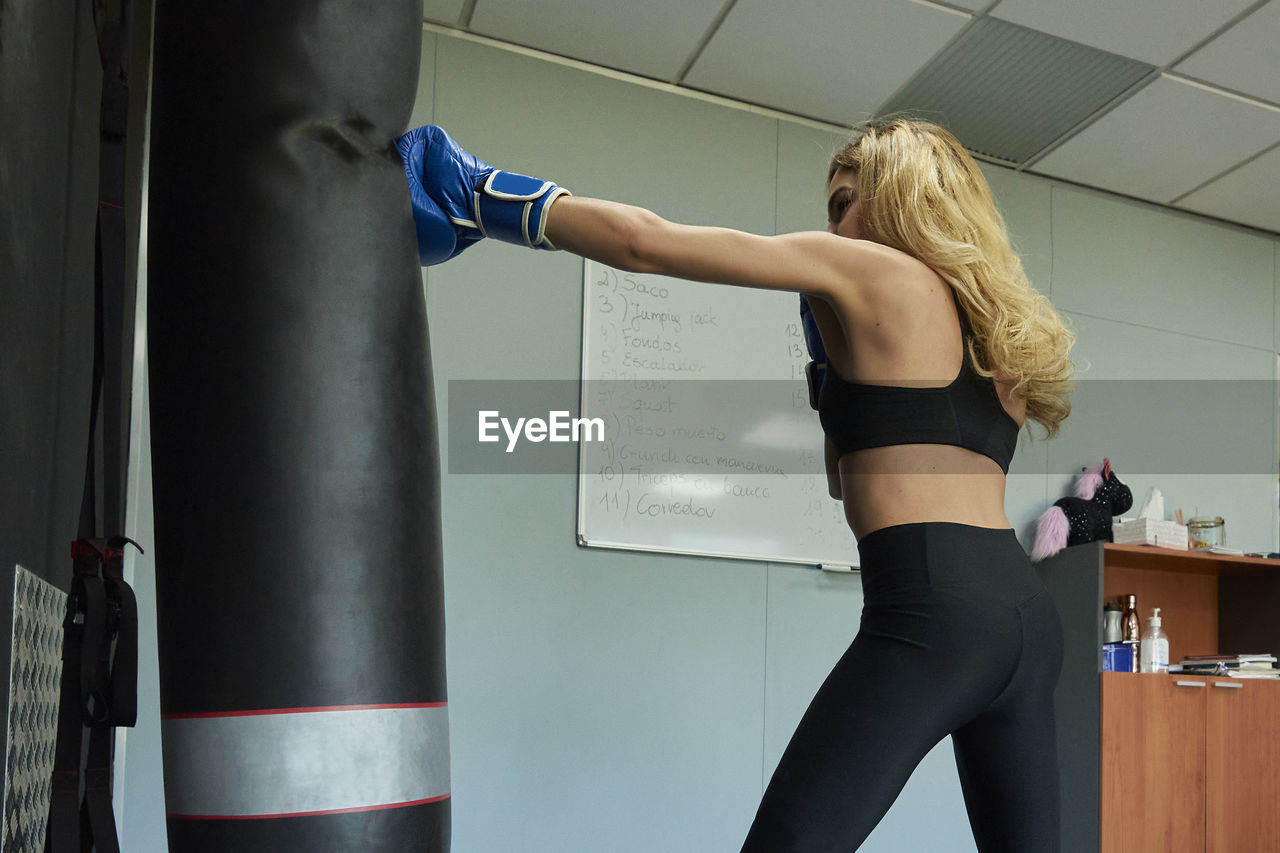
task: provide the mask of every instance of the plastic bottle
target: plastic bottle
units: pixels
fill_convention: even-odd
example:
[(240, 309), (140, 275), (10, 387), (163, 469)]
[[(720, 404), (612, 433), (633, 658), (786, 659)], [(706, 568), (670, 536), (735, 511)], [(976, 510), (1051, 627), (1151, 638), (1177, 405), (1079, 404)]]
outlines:
[(1148, 629), (1141, 638), (1140, 649), (1140, 671), (1144, 673), (1159, 673), (1168, 671), (1169, 663), (1169, 646), (1168, 639), (1161, 627), (1160, 608), (1154, 608), (1153, 614), (1148, 620)]
[(1122, 611), (1114, 602), (1107, 602), (1103, 609), (1104, 622), (1103, 627), (1103, 644), (1122, 642), (1123, 636), (1121, 623)]

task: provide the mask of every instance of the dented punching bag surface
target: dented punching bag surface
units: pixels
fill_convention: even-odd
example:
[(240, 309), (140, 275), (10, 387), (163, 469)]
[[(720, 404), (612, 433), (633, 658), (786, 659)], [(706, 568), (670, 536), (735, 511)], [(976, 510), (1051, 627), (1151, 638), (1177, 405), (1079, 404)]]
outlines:
[(205, 4), (160, 0), (156, 5), (149, 186), (149, 362), (163, 745), (170, 851), (446, 851), (449, 833), (449, 777), (439, 514), (438, 450), (424, 304), (403, 167), (393, 142), (405, 128), (415, 96), (421, 35), (421, 0), (253, 0)]

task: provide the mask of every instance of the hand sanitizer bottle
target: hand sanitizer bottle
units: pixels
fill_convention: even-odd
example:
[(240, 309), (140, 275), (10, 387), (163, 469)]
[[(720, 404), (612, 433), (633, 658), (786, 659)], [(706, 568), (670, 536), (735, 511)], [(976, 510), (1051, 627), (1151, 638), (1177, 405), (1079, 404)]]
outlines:
[(1148, 629), (1141, 638), (1140, 647), (1140, 672), (1145, 673), (1159, 673), (1168, 671), (1169, 663), (1169, 649), (1168, 638), (1161, 628), (1160, 608), (1154, 608), (1153, 614), (1148, 620)]

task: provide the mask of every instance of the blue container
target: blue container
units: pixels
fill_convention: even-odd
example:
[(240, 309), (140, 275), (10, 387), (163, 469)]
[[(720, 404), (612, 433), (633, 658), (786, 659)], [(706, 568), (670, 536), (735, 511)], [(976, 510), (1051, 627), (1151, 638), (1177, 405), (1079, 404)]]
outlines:
[(1131, 672), (1135, 671), (1134, 663), (1135, 659), (1135, 653), (1133, 644), (1121, 642), (1103, 644), (1103, 671), (1112, 672)]

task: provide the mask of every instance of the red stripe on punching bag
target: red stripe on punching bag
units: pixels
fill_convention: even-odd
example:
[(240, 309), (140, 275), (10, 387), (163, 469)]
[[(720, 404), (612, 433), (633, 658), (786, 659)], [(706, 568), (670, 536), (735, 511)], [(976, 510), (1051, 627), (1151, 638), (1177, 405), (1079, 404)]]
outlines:
[(309, 817), (332, 815), (353, 814), (399, 808), (403, 808), (439, 802), (448, 799), (448, 795), (415, 801), (357, 808), (326, 810), (311, 812), (256, 815), (189, 815), (170, 813), (166, 816), (170, 819), (226, 821), (239, 820), (262, 820), (286, 818)]

